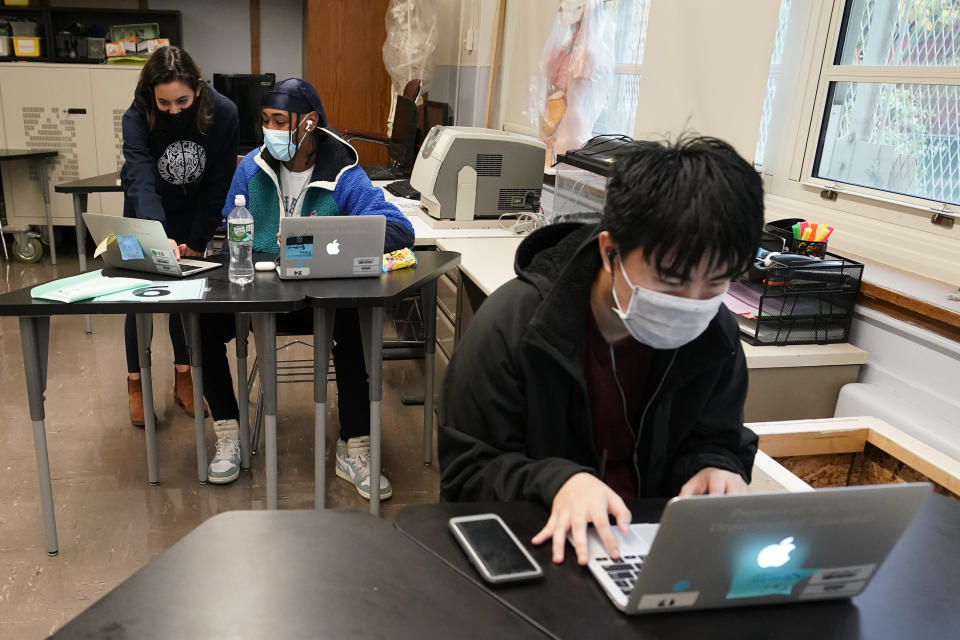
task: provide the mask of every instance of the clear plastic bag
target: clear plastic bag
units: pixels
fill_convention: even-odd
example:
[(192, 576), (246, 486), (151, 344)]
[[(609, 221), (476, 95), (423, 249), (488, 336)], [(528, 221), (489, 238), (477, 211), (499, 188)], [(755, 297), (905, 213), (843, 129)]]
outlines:
[(528, 115), (540, 138), (547, 146), (546, 166), (552, 165), (557, 155), (571, 149), (578, 148), (592, 136), (592, 129), (604, 108), (613, 77), (615, 63), (614, 50), (615, 26), (603, 5), (603, 0), (562, 0), (558, 9), (536, 73), (531, 79)]
[(421, 79), (421, 94), (428, 92), (434, 71), (433, 55), (439, 39), (437, 14), (433, 0), (391, 0), (385, 16), (385, 23), (387, 36), (382, 48), (383, 61), (392, 81), (393, 95), (402, 94), (404, 87), (411, 79)]

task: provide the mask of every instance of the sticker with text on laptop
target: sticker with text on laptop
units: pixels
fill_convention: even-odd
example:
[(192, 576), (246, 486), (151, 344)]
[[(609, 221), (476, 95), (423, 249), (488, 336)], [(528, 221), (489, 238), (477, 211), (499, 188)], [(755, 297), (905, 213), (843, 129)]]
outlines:
[(694, 606), (699, 596), (699, 591), (687, 591), (678, 593), (644, 594), (637, 605), (637, 610), (665, 609)]
[(382, 256), (376, 256), (372, 257), (357, 257), (353, 259), (353, 275), (360, 275), (376, 273), (380, 273)]
[(144, 259), (144, 253), (139, 241), (134, 235), (122, 234), (118, 234), (116, 237), (122, 260)]
[(789, 596), (797, 584), (819, 571), (802, 567), (808, 551), (805, 545), (791, 536), (775, 537), (757, 544), (750, 544), (742, 550), (735, 563), (734, 574), (726, 598), (731, 599), (773, 596)]
[(288, 260), (301, 260), (313, 258), (313, 235), (299, 235), (286, 238), (285, 243), (285, 258)]
[(875, 564), (820, 569), (812, 576), (803, 590), (800, 594), (801, 599), (851, 596), (856, 594), (863, 588), (875, 569)]

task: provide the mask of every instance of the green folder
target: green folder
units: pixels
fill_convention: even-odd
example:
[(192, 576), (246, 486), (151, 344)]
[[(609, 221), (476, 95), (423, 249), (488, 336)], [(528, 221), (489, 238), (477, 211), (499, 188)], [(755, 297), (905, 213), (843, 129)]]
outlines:
[(102, 275), (102, 270), (97, 270), (49, 282), (31, 289), (31, 297), (36, 298), (69, 303), (134, 288), (151, 282), (143, 279), (122, 277), (110, 278)]

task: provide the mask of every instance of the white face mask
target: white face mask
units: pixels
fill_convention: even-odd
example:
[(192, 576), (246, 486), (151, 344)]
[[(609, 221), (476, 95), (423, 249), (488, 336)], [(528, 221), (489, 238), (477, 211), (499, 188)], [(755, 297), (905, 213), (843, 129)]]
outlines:
[(716, 315), (727, 289), (717, 296), (706, 299), (693, 299), (656, 292), (631, 283), (625, 271), (622, 261), (618, 259), (623, 277), (633, 290), (628, 308), (625, 312), (621, 310), (615, 287), (611, 288), (616, 305), (613, 309), (634, 339), (655, 349), (675, 349), (692, 341), (704, 331)]

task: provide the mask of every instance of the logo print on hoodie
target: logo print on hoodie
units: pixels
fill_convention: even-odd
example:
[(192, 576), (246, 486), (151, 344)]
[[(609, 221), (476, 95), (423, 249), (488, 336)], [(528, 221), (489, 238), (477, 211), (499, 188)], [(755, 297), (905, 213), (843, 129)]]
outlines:
[(182, 140), (169, 144), (158, 161), (158, 171), (161, 177), (169, 183), (176, 185), (182, 185), (194, 182), (200, 178), (204, 171), (206, 161), (205, 152), (202, 146), (194, 142), (186, 140)]

